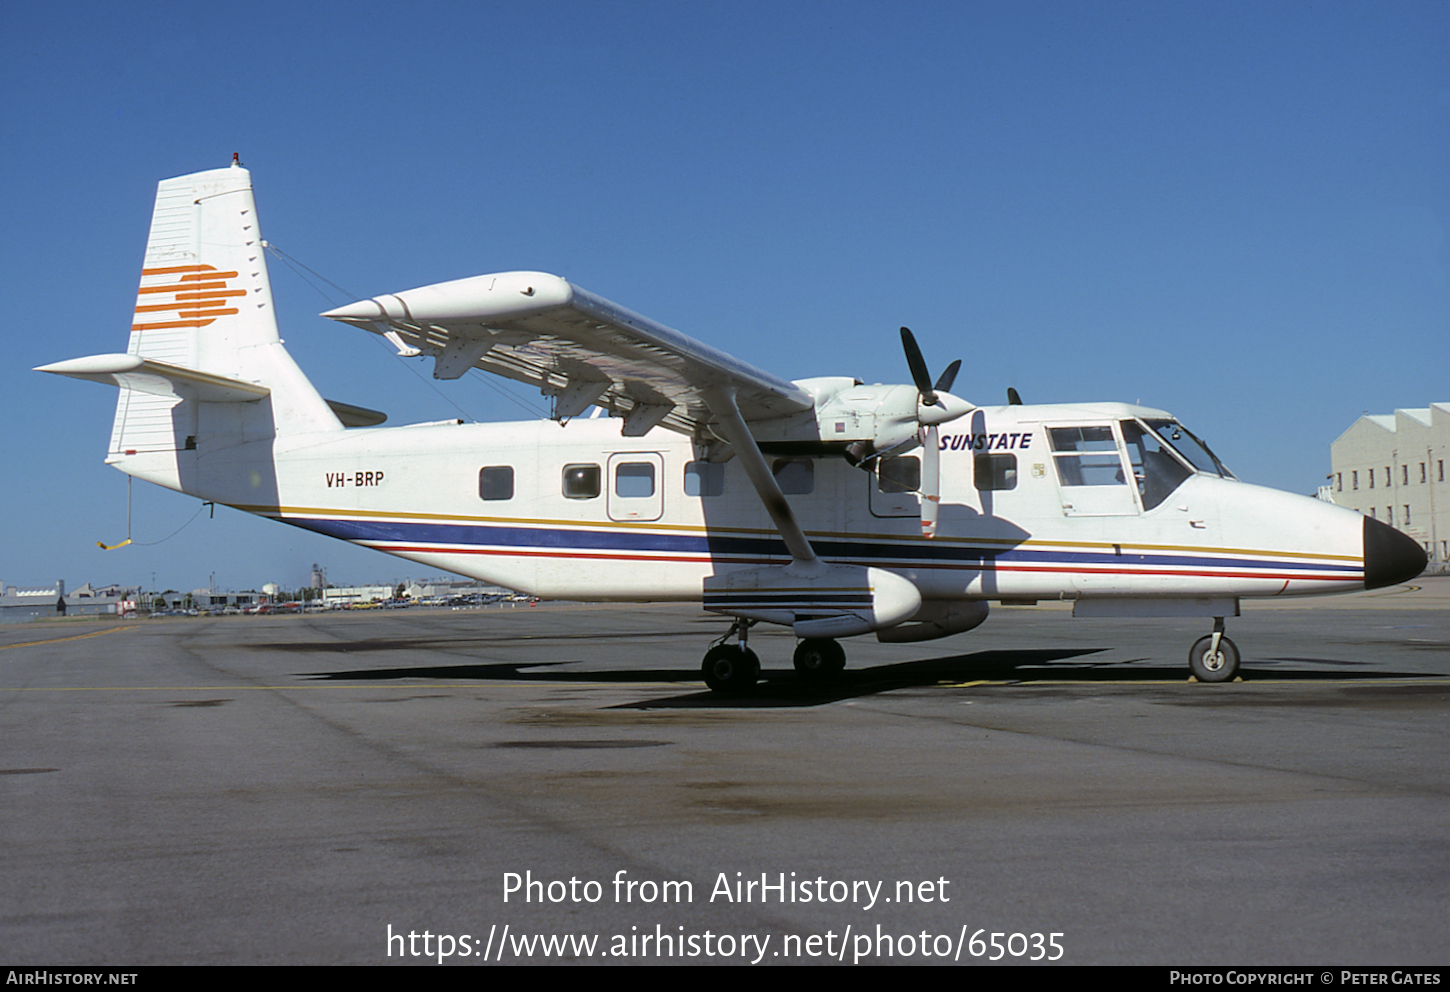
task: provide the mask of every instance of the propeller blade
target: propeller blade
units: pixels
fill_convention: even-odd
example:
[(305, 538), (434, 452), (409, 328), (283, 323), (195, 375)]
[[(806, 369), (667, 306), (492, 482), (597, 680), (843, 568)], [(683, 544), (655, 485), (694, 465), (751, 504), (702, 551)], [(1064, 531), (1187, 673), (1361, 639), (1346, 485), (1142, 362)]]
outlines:
[(930, 425), (924, 432), (921, 484), (921, 524), (923, 536), (928, 539), (934, 538), (937, 528), (940, 499), (940, 449), (937, 425)]
[(960, 359), (953, 361), (944, 371), (937, 381), (934, 388), (937, 392), (949, 392), (961, 367), (962, 363)]
[(1023, 405), (1022, 400), (1016, 389), (1009, 386), (1007, 390), (1008, 402), (1009, 405)]
[(936, 394), (932, 387), (929, 372), (921, 352), (910, 330), (906, 327), (901, 327), (902, 343), (914, 383), (918, 390), (922, 404), (930, 406), (936, 404)]

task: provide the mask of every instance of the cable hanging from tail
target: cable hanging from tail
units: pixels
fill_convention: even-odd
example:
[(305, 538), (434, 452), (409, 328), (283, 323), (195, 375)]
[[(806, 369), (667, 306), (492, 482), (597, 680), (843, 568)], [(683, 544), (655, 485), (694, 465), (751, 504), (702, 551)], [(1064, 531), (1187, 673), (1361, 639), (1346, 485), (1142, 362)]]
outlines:
[(127, 510), (126, 519), (127, 523), (126, 534), (126, 539), (116, 545), (107, 545), (103, 542), (97, 541), (97, 546), (106, 551), (119, 549), (133, 543), (131, 535), (132, 529), (132, 486), (133, 476), (127, 475)]
[(149, 542), (134, 542), (132, 538), (132, 485), (133, 477), (127, 475), (127, 534), (126, 539), (116, 545), (108, 545), (103, 542), (98, 541), (97, 546), (106, 551), (115, 550), (131, 545), (142, 547), (156, 546), (169, 540), (178, 534), (197, 518), (204, 509), (211, 508), (214, 517), (215, 503), (210, 501), (202, 503), (192, 517), (170, 534), (158, 540)]

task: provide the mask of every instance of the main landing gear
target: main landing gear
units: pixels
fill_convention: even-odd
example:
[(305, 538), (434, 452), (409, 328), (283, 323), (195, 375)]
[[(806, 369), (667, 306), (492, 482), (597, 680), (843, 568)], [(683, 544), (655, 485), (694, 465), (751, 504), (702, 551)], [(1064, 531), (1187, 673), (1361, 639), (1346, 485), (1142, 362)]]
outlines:
[[(724, 694), (740, 694), (752, 690), (759, 678), (760, 666), (757, 655), (747, 647), (748, 630), (756, 622), (737, 618), (726, 635), (706, 652), (702, 665), (702, 671), (705, 682), (711, 690)], [(738, 636), (738, 644), (725, 643), (733, 636)]]
[(1234, 642), (1224, 635), (1224, 618), (1216, 616), (1212, 634), (1196, 641), (1189, 653), (1189, 665), (1191, 673), (1198, 681), (1215, 683), (1231, 681), (1237, 673), (1240, 661), (1240, 655)]
[[(711, 690), (724, 694), (741, 694), (750, 691), (758, 681), (760, 669), (758, 657), (747, 645), (749, 628), (757, 621), (737, 619), (725, 636), (708, 650), (703, 659), (702, 671), (705, 682)], [(841, 672), (846, 664), (846, 652), (836, 640), (828, 638), (807, 638), (800, 641), (793, 655), (794, 667), (802, 678), (814, 681), (825, 680)], [(727, 643), (733, 637), (738, 637), (738, 644)]]
[(837, 674), (844, 670), (846, 662), (845, 651), (836, 640), (825, 638), (807, 638), (800, 641), (794, 653), (793, 660), (794, 667), (802, 677), (815, 680), (828, 678)]

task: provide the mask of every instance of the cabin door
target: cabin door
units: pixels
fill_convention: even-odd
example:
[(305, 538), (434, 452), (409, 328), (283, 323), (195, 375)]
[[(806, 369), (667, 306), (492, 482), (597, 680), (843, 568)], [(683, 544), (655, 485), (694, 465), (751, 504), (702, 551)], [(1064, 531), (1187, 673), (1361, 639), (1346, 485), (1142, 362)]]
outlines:
[(1111, 424), (1047, 427), (1063, 512), (1067, 516), (1119, 516), (1139, 513), (1135, 487), (1129, 482), (1135, 478)]

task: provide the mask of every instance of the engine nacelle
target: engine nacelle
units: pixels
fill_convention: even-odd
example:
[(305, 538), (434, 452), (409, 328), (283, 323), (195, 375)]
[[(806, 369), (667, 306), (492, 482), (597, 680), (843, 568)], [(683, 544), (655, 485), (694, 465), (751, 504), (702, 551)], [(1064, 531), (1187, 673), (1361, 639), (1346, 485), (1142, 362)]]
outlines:
[(989, 604), (985, 601), (931, 601), (923, 603), (921, 608), (906, 622), (894, 627), (877, 631), (877, 639), (884, 643), (902, 643), (932, 640), (971, 630), (984, 622), (989, 613)]
[(856, 461), (876, 452), (912, 446), (922, 426), (949, 421), (974, 409), (974, 405), (948, 393), (937, 392), (938, 402), (930, 406), (922, 405), (915, 385), (864, 384), (844, 376), (799, 380), (794, 383), (812, 394), (815, 400), (814, 409), (795, 416), (751, 423), (752, 433), (764, 452), (773, 454), (844, 455)]
[(908, 580), (890, 571), (862, 566), (820, 563), (811, 567), (794, 565), (735, 570), (704, 579), (704, 609), (748, 619), (791, 626), (800, 637), (846, 637), (894, 626), (915, 614), (921, 607), (920, 591)]

